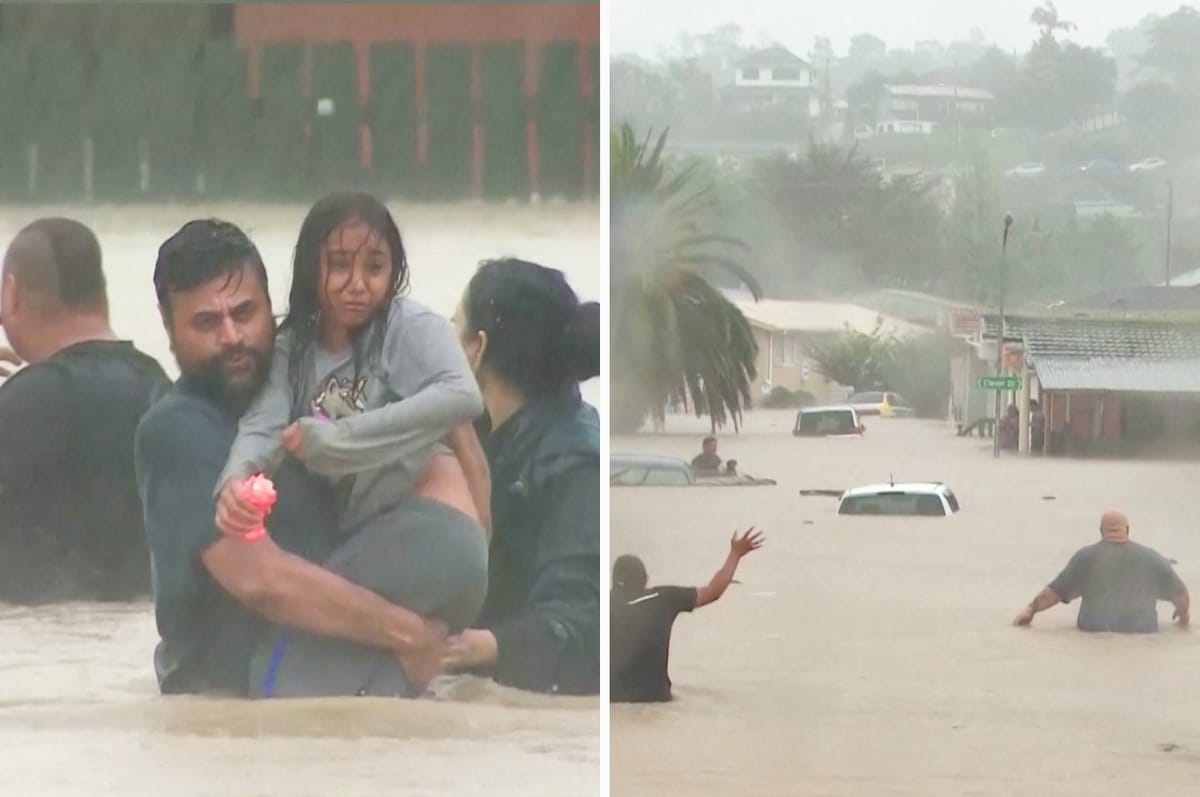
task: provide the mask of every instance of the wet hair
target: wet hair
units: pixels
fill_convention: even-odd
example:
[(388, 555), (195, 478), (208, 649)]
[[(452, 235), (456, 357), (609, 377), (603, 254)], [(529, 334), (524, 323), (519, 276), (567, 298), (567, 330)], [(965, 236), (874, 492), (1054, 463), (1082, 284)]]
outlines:
[(624, 594), (631, 594), (645, 589), (648, 579), (647, 571), (644, 564), (640, 558), (629, 554), (618, 556), (613, 565), (612, 576), (613, 589)]
[(160, 246), (153, 276), (156, 294), (160, 305), (169, 316), (171, 310), (170, 297), (171, 292), (187, 292), (217, 278), (223, 277), (229, 282), (241, 278), (246, 267), (261, 280), (264, 291), (268, 291), (268, 280), (263, 260), (255, 245), (239, 227), (227, 221), (216, 219), (201, 219), (188, 222)]
[(68, 218), (53, 217), (35, 220), (20, 231), (9, 251), (8, 258), (14, 273), (22, 283), (32, 291), (51, 299), (68, 309), (97, 311), (107, 315), (108, 305), (100, 245), (93, 231), (80, 222)]
[(561, 395), (577, 390), (578, 383), (599, 375), (600, 345), (599, 305), (595, 302), (581, 303), (561, 271), (518, 259), (506, 258), (483, 262), (469, 283), (463, 301), (464, 318), (471, 333), (482, 331), (488, 336), (481, 367), (519, 391), (528, 399)]
[(400, 232), (392, 216), (382, 201), (369, 194), (361, 192), (337, 192), (326, 196), (313, 205), (302, 224), (295, 249), (288, 311), (280, 326), (281, 331), (288, 330), (290, 338), (289, 363), (289, 378), (294, 394), (298, 398), (303, 382), (304, 361), (318, 337), (320, 326), (320, 267), (321, 253), (330, 234), (347, 221), (357, 220), (381, 236), (391, 249), (392, 279), (388, 298), (361, 329), (352, 331), (356, 379), (367, 353), (382, 350), (390, 299), (405, 292), (408, 286), (409, 268)]
[(716, 444), (718, 439), (714, 436), (707, 436), (702, 440), (702, 445), (706, 445), (710, 442)]

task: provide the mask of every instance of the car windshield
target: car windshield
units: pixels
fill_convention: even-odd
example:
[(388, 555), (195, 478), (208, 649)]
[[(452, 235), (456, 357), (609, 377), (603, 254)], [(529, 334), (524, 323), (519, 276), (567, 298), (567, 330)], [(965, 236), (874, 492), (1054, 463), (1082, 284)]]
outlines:
[(686, 471), (678, 468), (660, 467), (652, 467), (647, 471), (644, 484), (650, 486), (684, 486), (690, 484), (689, 479)]
[(857, 431), (853, 415), (849, 410), (829, 410), (831, 411), (805, 412), (801, 413), (797, 426), (797, 431), (803, 435), (826, 435), (853, 434)]
[(846, 515), (926, 516), (944, 516), (946, 513), (941, 500), (937, 495), (926, 493), (910, 493), (902, 491), (885, 492), (848, 496), (840, 503), (839, 514)]
[(896, 393), (888, 393), (888, 402), (893, 406), (901, 407), (905, 407), (909, 406), (908, 402), (900, 395)]

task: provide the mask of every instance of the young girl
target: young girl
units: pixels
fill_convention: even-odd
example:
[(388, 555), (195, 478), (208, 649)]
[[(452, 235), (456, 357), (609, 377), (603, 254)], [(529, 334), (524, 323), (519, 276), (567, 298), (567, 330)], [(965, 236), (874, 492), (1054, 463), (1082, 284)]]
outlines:
[[(482, 413), (482, 399), (451, 322), (405, 296), (408, 268), (399, 231), (384, 204), (367, 194), (329, 195), (314, 206), (303, 223), (296, 249), (289, 308), (278, 334), (270, 377), (261, 395), (243, 417), (219, 489), (217, 523), (227, 533), (245, 533), (260, 517), (241, 497), (241, 485), (252, 473), (269, 472), (285, 448), (314, 472), (333, 479), (340, 501), (340, 530), (348, 540), (326, 566), (410, 610), (442, 619), (453, 632), (475, 619), (486, 591), (486, 542), (479, 521), (488, 517), (487, 464), (470, 422)], [(348, 674), (329, 664), (329, 655), (340, 656), (347, 643), (311, 637), (299, 644), (276, 642), (250, 691), (264, 696), (402, 690), (392, 678), (380, 678), (377, 672)], [(389, 684), (377, 689), (363, 679)], [(409, 687), (422, 680), (409, 673)]]

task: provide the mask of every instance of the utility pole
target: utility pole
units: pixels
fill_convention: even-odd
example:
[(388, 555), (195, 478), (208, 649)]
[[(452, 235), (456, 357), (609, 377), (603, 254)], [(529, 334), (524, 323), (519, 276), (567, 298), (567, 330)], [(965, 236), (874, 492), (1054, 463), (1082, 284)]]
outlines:
[(1166, 219), (1166, 243), (1165, 260), (1166, 280), (1165, 285), (1170, 288), (1171, 274), (1172, 223), (1173, 213), (1173, 182), (1168, 180), (1167, 184), (1168, 188), (1168, 195)]
[[(1003, 374), (1003, 359), (1006, 327), (1005, 322), (1005, 309), (1007, 266), (1006, 251), (1010, 228), (1013, 222), (1013, 216), (1009, 213), (1005, 215), (1002, 242), (1002, 251), (1000, 275), (999, 316), (999, 328), (997, 342), (996, 365), (996, 376), (1000, 378)], [(1004, 391), (997, 389), (995, 393), (995, 420), (993, 428), (993, 458), (998, 458), (1000, 454), (1000, 440), (999, 435)]]

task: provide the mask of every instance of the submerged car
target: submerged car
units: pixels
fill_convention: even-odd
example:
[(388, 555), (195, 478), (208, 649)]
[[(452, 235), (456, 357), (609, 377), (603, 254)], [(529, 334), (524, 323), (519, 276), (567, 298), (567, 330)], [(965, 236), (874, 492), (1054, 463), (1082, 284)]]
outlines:
[(861, 437), (865, 430), (857, 410), (848, 405), (809, 407), (801, 409), (797, 415), (793, 435), (811, 437)]
[(696, 474), (684, 460), (668, 456), (633, 454), (611, 454), (610, 459), (610, 486), (755, 486), (776, 484), (775, 480), (759, 478), (737, 473)]
[(1149, 157), (1130, 164), (1128, 169), (1132, 172), (1139, 172), (1156, 171), (1165, 167), (1167, 163), (1164, 159), (1155, 157)]
[(864, 392), (852, 395), (846, 402), (862, 416), (871, 415), (885, 417), (912, 417), (913, 409), (899, 394), (892, 392)]
[(1035, 178), (1044, 175), (1046, 171), (1046, 167), (1044, 163), (1038, 162), (1028, 162), (1009, 169), (1005, 173), (1008, 178)]
[(847, 489), (841, 496), (837, 511), (839, 515), (912, 516), (951, 516), (961, 509), (955, 494), (942, 482), (917, 482), (891, 483), (869, 485)]

